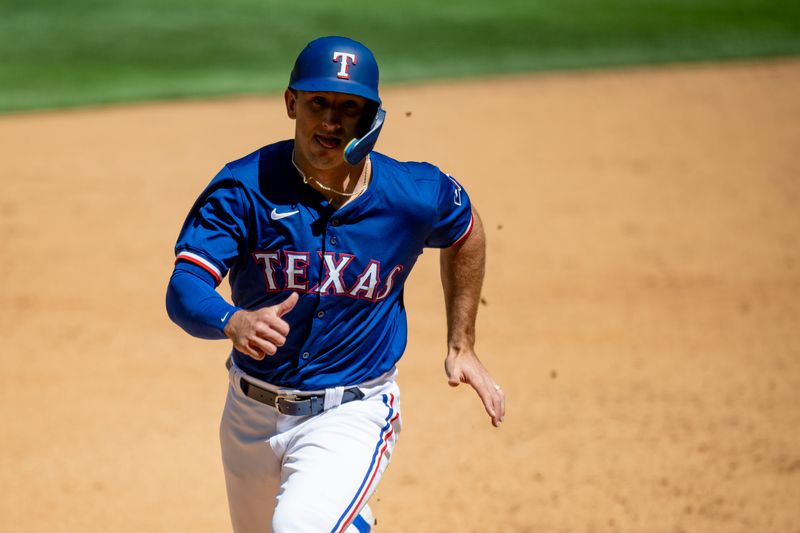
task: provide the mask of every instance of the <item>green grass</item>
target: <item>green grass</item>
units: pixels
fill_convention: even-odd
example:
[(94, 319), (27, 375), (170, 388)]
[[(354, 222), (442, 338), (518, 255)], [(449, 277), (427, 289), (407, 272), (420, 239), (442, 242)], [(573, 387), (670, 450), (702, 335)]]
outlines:
[(365, 42), (376, 53), (382, 68), (382, 81), (389, 82), (542, 70), (793, 55), (800, 55), (800, 2), (779, 0), (461, 0), (327, 1), (224, 0), (0, 0), (0, 111), (19, 110), (137, 100), (182, 98), (239, 93), (275, 92), (284, 89), (295, 56), (306, 42), (319, 35), (345, 34)]

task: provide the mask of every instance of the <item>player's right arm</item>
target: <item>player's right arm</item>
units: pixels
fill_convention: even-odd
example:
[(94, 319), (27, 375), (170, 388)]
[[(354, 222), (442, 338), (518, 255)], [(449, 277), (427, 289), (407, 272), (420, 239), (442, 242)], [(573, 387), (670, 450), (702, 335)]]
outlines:
[(252, 311), (243, 310), (228, 303), (216, 290), (232, 265), (245, 253), (251, 206), (243, 190), (243, 186), (226, 164), (196, 201), (185, 221), (175, 248), (176, 264), (167, 289), (166, 306), (169, 317), (192, 336), (208, 339), (230, 338), (237, 350), (256, 359), (275, 354), (278, 348), (284, 344), (290, 327), (281, 317), (293, 308), (299, 296), (293, 294), (279, 304)]
[(239, 309), (227, 302), (215, 289), (215, 279), (207, 272), (194, 264), (178, 261), (175, 266), (167, 288), (166, 301), (166, 307), (169, 318), (192, 336), (207, 339), (222, 339), (226, 337), (223, 330), (230, 318)]
[(176, 262), (167, 288), (166, 305), (169, 317), (191, 335), (207, 339), (226, 339), (224, 329), (231, 316), (239, 309), (230, 304), (215, 290), (243, 250), (247, 232), (245, 220), (250, 207), (241, 190), (241, 184), (226, 165), (214, 178), (196, 200), (185, 220), (175, 246)]
[(290, 327), (281, 317), (292, 310), (298, 299), (297, 293), (291, 293), (288, 298), (276, 305), (266, 307), (253, 311), (244, 310), (231, 305), (215, 290), (213, 278), (198, 267), (178, 262), (176, 266), (167, 289), (166, 306), (169, 317), (190, 335), (206, 339), (218, 339), (229, 338), (237, 350), (259, 360), (268, 355), (274, 355), (279, 347), (285, 343)]

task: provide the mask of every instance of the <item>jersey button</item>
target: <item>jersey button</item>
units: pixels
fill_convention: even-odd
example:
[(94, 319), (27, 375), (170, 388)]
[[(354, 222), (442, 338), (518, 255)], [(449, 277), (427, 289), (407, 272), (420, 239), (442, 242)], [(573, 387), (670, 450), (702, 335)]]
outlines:
[(325, 312), (321, 310), (319, 311), (318, 311), (316, 316), (321, 319), (322, 318), (325, 316)]
[(333, 235), (330, 239), (330, 244), (332, 245), (336, 245), (337, 241), (336, 237), (334, 236)]
[(310, 353), (306, 351), (306, 352), (303, 353), (302, 356), (303, 359), (308, 359), (310, 357)]
[(339, 226), (340, 222), (339, 219), (334, 218), (334, 219), (331, 220), (331, 224), (335, 227)]

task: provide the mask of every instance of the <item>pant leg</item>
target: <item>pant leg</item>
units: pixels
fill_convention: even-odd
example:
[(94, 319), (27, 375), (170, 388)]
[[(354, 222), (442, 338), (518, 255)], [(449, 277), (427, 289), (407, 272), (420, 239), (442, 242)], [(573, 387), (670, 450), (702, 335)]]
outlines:
[(272, 523), (273, 533), (301, 533), (342, 532), (352, 522), (374, 491), (389, 462), (401, 426), (399, 406), (399, 390), (392, 379), (368, 391), (365, 399), (345, 404), (304, 421), (285, 433), (276, 447), (284, 454), (281, 482)]
[(220, 441), (231, 522), (235, 533), (268, 533), (281, 477), (281, 460), (269, 444), (269, 439), (275, 435), (278, 415), (275, 409), (255, 401), (243, 394), (238, 382), (242, 372), (234, 367), (230, 371), (231, 380), (220, 427)]

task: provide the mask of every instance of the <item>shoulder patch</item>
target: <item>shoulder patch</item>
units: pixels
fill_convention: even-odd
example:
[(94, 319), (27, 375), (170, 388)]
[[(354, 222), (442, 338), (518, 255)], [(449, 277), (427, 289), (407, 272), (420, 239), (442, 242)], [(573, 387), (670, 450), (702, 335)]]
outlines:
[(455, 205), (460, 206), (462, 205), (461, 193), (463, 189), (461, 185), (451, 176), (448, 174), (445, 175), (450, 179), (454, 186), (454, 198), (453, 200)]

